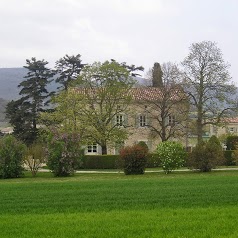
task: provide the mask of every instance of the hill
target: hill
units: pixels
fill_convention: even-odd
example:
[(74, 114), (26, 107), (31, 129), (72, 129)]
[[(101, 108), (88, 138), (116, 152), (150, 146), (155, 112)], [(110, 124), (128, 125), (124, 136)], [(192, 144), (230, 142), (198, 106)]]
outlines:
[[(0, 68), (0, 126), (5, 123), (6, 123), (5, 116), (5, 107), (8, 102), (12, 100), (15, 100), (21, 97), (19, 95), (19, 91), (20, 91), (18, 87), (19, 83), (23, 81), (25, 76), (27, 75), (28, 70), (24, 68)], [(53, 81), (48, 87), (49, 92), (50, 91), (54, 91), (56, 90), (58, 85)]]
[(24, 80), (24, 76), (27, 74), (27, 70), (24, 68), (0, 68), (0, 98), (2, 98), (6, 100), (14, 100), (18, 98), (19, 98), (19, 91), (18, 87), (17, 87), (20, 82)]

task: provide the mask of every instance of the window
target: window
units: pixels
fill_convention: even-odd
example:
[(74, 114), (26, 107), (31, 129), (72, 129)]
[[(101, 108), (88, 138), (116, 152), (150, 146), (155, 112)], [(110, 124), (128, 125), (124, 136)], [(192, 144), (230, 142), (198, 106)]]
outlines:
[(176, 121), (175, 118), (175, 116), (169, 116), (168, 120), (169, 124), (170, 125), (174, 125)]
[(146, 116), (144, 115), (140, 115), (139, 118), (139, 126), (141, 127), (145, 127), (146, 125)]
[(235, 128), (234, 127), (230, 127), (229, 130), (229, 132), (233, 133), (234, 131), (235, 133)]
[(123, 121), (124, 123), (124, 116), (122, 115), (117, 115), (116, 118), (116, 125), (121, 126), (125, 125), (124, 124)]
[(91, 144), (87, 146), (87, 152), (90, 153), (97, 153), (97, 144)]

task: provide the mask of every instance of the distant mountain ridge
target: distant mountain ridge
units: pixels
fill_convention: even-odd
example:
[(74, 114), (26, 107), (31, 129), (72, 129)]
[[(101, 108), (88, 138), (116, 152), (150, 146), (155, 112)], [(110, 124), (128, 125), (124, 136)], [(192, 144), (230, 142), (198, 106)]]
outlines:
[[(20, 90), (18, 87), (19, 83), (26, 79), (23, 77), (27, 75), (28, 70), (24, 68), (0, 68), (0, 98), (2, 98), (9, 101), (11, 100), (15, 100), (21, 97), (19, 95)], [(59, 85), (57, 85), (54, 81), (48, 86), (48, 90), (51, 91), (55, 91)]]
[(27, 73), (27, 69), (23, 68), (0, 68), (0, 98), (2, 98), (6, 100), (17, 100), (15, 99), (19, 98), (19, 88), (16, 86), (18, 86), (20, 82), (24, 80), (24, 75), (25, 77)]
[[(6, 122), (5, 115), (5, 109), (6, 105), (9, 101), (18, 99), (22, 96), (19, 95), (20, 90), (17, 86), (24, 80), (25, 80), (24, 76), (26, 76), (28, 71), (27, 69), (23, 68), (0, 68), (0, 127), (2, 123)], [(57, 84), (53, 81), (48, 87), (49, 92), (50, 91), (55, 91), (59, 85)]]

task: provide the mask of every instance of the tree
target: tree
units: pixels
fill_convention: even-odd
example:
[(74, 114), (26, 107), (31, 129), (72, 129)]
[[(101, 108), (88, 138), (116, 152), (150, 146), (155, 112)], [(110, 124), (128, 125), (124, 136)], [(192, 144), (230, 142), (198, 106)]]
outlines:
[(214, 136), (212, 136), (209, 140), (208, 142), (200, 141), (192, 151), (188, 160), (188, 166), (192, 169), (197, 169), (201, 171), (202, 172), (209, 172), (218, 165), (221, 165), (224, 161), (224, 156), (223, 152), (222, 147), (218, 139)]
[(57, 72), (59, 76), (57, 77), (56, 82), (61, 84), (61, 87), (65, 90), (67, 90), (71, 82), (77, 79), (77, 78), (80, 74), (81, 71), (85, 65), (86, 64), (82, 64), (81, 55), (79, 54), (70, 56), (66, 54), (63, 58), (61, 58), (57, 61), (56, 62), (56, 72)]
[[(140, 71), (144, 71), (144, 67), (142, 66), (136, 66), (132, 64), (133, 65), (129, 65), (125, 62), (119, 63), (120, 67), (121, 66), (127, 70), (129, 72), (130, 76), (134, 77), (141, 76), (139, 72), (138, 74), (138, 70), (140, 73)], [(111, 59), (112, 64), (113, 62), (118, 64), (118, 61), (117, 63), (116, 60), (112, 59)]]
[(122, 118), (123, 122), (118, 120), (117, 116), (121, 114), (126, 114), (127, 108), (131, 101), (131, 96), (129, 93), (135, 81), (130, 77), (127, 69), (116, 62), (105, 62), (104, 64), (96, 63), (89, 67), (87, 66), (79, 79), (78, 86), (82, 88), (77, 92), (83, 94), (88, 106), (83, 105), (81, 118), (84, 124), (87, 128), (87, 135), (91, 143), (96, 143), (100, 145), (102, 149), (102, 154), (107, 154), (108, 143), (115, 144), (116, 142), (125, 140), (127, 136), (127, 133), (125, 129), (126, 123), (126, 118)]
[[(173, 138), (184, 135), (189, 106), (188, 103), (188, 99), (181, 85), (181, 73), (176, 64), (169, 62), (162, 64), (160, 75), (162, 77), (161, 80), (160, 86), (157, 90), (158, 96), (153, 100), (144, 100), (142, 104), (149, 104), (151, 105), (147, 112), (149, 118), (155, 122), (147, 125), (151, 130), (153, 136), (159, 136), (163, 142)], [(156, 68), (150, 70), (149, 76), (150, 80), (154, 80), (154, 74), (160, 67), (155, 62)]]
[(195, 43), (191, 45), (189, 54), (182, 63), (184, 70), (184, 87), (186, 90), (190, 99), (191, 105), (191, 109), (196, 115), (196, 133), (198, 142), (202, 141), (203, 132), (206, 125), (211, 124), (216, 125), (220, 122), (222, 117), (227, 116), (236, 108), (234, 97), (235, 91), (236, 89), (234, 85), (229, 82), (231, 78), (229, 72), (228, 73), (229, 64), (224, 62), (221, 51), (214, 42), (208, 41), (204, 41), (199, 43)]
[(53, 93), (49, 93), (46, 87), (51, 82), (50, 79), (54, 74), (50, 69), (45, 66), (49, 63), (43, 60), (36, 60), (36, 58), (31, 58), (31, 60), (27, 59), (25, 68), (29, 70), (28, 71), (27, 75), (23, 78), (27, 79), (23, 81), (17, 86), (21, 89), (19, 94), (22, 96), (19, 100), (12, 101), (7, 105), (6, 110), (6, 114), (14, 128), (14, 134), (20, 139), (29, 144), (33, 143), (36, 139), (38, 130), (37, 128), (37, 124), (39, 117), (40, 112), (43, 111), (48, 104), (48, 99)]
[(97, 62), (91, 65), (88, 65), (84, 67), (80, 75), (72, 87), (66, 92), (61, 92), (61, 94), (54, 99), (57, 105), (55, 112), (53, 114), (43, 115), (44, 120), (58, 123), (58, 127), (66, 128), (66, 130), (79, 133), (84, 144), (98, 143), (102, 149), (102, 154), (107, 154), (108, 144), (115, 145), (116, 142), (122, 141), (127, 138), (127, 133), (125, 129), (126, 125), (126, 118), (117, 119), (117, 115), (126, 114), (128, 106), (131, 101), (130, 90), (134, 84), (134, 82), (128, 70), (115, 61), (109, 62), (107, 61), (103, 63)]
[(162, 76), (163, 78), (163, 73), (161, 67), (159, 63), (155, 62), (154, 65), (154, 67), (152, 69), (152, 86), (155, 87), (162, 87), (163, 85), (163, 81)]

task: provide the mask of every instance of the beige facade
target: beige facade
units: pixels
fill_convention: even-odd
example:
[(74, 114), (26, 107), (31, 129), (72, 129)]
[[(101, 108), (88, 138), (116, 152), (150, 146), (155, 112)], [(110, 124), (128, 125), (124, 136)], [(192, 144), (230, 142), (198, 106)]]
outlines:
[[(148, 147), (150, 152), (153, 152), (161, 141), (161, 139), (159, 135), (155, 133), (152, 133), (152, 126), (155, 128), (161, 127), (155, 118), (159, 116), (158, 108), (155, 108), (153, 102), (155, 101), (159, 102), (160, 98), (160, 88), (138, 88), (133, 90), (133, 100), (131, 104), (128, 108), (124, 113), (117, 114), (115, 120), (117, 126), (121, 127), (126, 130), (128, 134), (128, 138), (124, 141), (114, 145), (109, 145), (107, 149), (107, 154), (118, 154), (121, 147), (124, 146), (131, 146), (141, 141), (145, 142)], [(167, 129), (168, 131), (170, 128), (169, 124), (173, 124), (176, 118), (180, 117), (178, 108), (172, 108), (173, 113), (169, 114), (170, 116), (166, 117)], [(88, 148), (86, 148), (86, 154), (101, 154), (101, 149), (99, 145), (93, 144), (95, 145), (88, 145)], [(186, 143), (186, 137), (184, 132), (183, 135), (176, 138), (171, 137), (171, 140), (178, 140), (185, 145)], [(178, 107), (178, 103), (176, 106)]]

